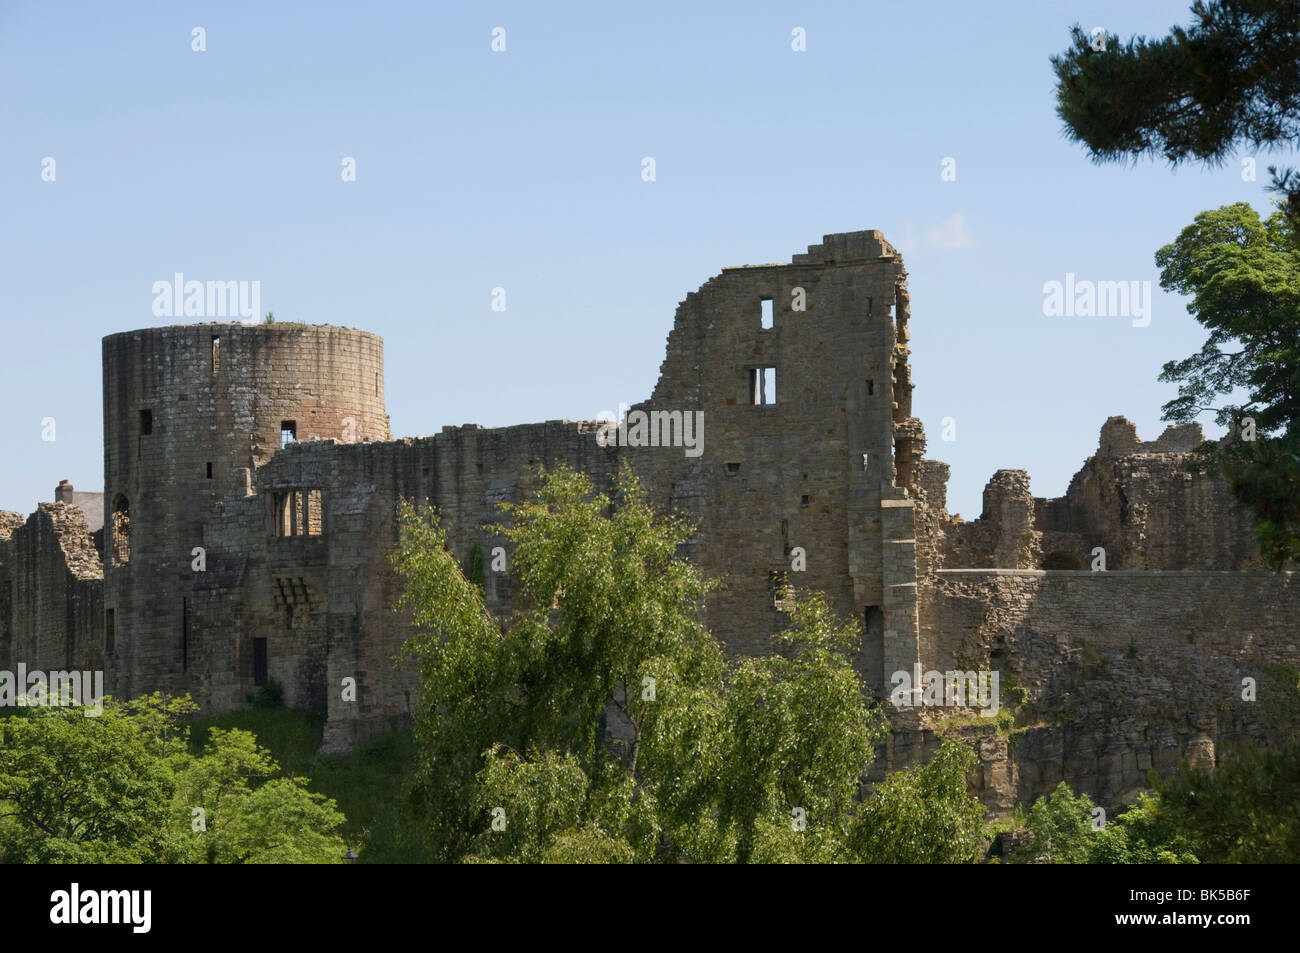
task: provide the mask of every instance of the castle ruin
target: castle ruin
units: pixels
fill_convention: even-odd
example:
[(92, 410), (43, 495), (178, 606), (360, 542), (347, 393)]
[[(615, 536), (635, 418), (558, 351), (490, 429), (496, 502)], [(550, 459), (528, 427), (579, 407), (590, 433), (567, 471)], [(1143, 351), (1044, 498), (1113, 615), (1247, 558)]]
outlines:
[[(789, 586), (821, 590), (838, 613), (858, 620), (864, 639), (857, 663), (870, 692), (887, 701), (894, 672), (953, 668), (1001, 671), (1009, 705), (1034, 714), (1012, 740), (989, 727), (977, 733), (982, 768), (973, 783), (989, 807), (1004, 808), (1047, 792), (1063, 779), (1108, 804), (1144, 785), (1147, 768), (1170, 769), (1183, 757), (1210, 766), (1231, 745), (1267, 731), (1239, 687), (1267, 661), (1300, 666), (1300, 596), (1294, 572), (1268, 572), (1259, 560), (1250, 517), (1233, 502), (1221, 478), (1189, 466), (1200, 426), (1173, 427), (1147, 444), (1121, 416), (1105, 421), (1098, 447), (1059, 499), (1034, 498), (1024, 471), (999, 470), (985, 489), (983, 515), (967, 523), (946, 511), (947, 465), (925, 458), (925, 431), (912, 413), (906, 272), (900, 255), (876, 230), (829, 235), (787, 264), (726, 268), (679, 304), (656, 389), (622, 424), (646, 413), (654, 445), (601, 440), (601, 422), (564, 420), (494, 429), (448, 426), (434, 436), (392, 439), (384, 402), (383, 341), (371, 333), (328, 325), (203, 323), (126, 331), (103, 339), (104, 485), (103, 498), (64, 486), (30, 516), (0, 512), (0, 668), (103, 669), (111, 695), (190, 692), (207, 713), (242, 707), (265, 679), (278, 679), (291, 706), (328, 708), (324, 751), (337, 752), (409, 715), (417, 701), (414, 669), (393, 664), (411, 628), (393, 608), (400, 591), (388, 556), (397, 539), (396, 503), (406, 497), (436, 504), (457, 556), (502, 543), (488, 535), (500, 502), (522, 501), (536, 488), (537, 468), (569, 465), (608, 487), (622, 461), (629, 460), (659, 509), (685, 513), (699, 524), (687, 554), (707, 576), (728, 580), (707, 603), (704, 621), (733, 654), (765, 652), (789, 618)], [(925, 709), (898, 709), (878, 763), (881, 771), (923, 761), (937, 744), (936, 724)], [(485, 600), (494, 614), (510, 608), (514, 584), (507, 573), (487, 573)], [(670, 438), (688, 416), (703, 412), (703, 451), (692, 456)], [(1090, 571), (1096, 548), (1106, 551), (1106, 571)], [(356, 700), (343, 700), (343, 679), (356, 679)], [(791, 572), (794, 549), (806, 553), (806, 570)]]

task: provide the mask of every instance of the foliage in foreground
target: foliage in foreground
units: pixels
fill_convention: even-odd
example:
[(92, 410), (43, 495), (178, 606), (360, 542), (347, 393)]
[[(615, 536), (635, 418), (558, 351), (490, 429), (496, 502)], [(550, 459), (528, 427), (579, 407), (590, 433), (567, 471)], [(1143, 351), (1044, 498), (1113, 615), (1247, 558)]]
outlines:
[(404, 503), (394, 565), (405, 586), (400, 605), (420, 627), (405, 648), (419, 662), (422, 699), (415, 729), (421, 761), (413, 800), (426, 822), (438, 860), (514, 862), (638, 862), (973, 861), (983, 809), (966, 792), (965, 769), (973, 755), (949, 744), (933, 765), (892, 776), (867, 802), (860, 802), (861, 780), (886, 729), (881, 711), (868, 706), (851, 660), (858, 636), (855, 625), (837, 621), (820, 595), (803, 595), (780, 642), (781, 654), (728, 662), (718, 641), (697, 620), (710, 585), (677, 552), (691, 528), (676, 517), (657, 518), (629, 467), (624, 466), (612, 495), (595, 493), (586, 476), (565, 469), (543, 477), (536, 500), (506, 507), (512, 525), (492, 528), (506, 536), (523, 598), (510, 619), (494, 619), (485, 608), (480, 587), (464, 575), (433, 510)]
[[(1197, 0), (1191, 5), (1192, 22), (1186, 27), (1173, 27), (1165, 37), (1132, 36), (1126, 43), (1113, 33), (1095, 38), (1077, 25), (1071, 29), (1071, 47), (1050, 59), (1057, 77), (1057, 110), (1069, 138), (1084, 145), (1095, 162), (1122, 161), (1143, 156), (1162, 157), (1174, 165), (1190, 160), (1213, 166), (1222, 163), (1235, 150), (1267, 151), (1300, 145), (1300, 37), (1295, 0)], [(1294, 170), (1271, 167), (1272, 190), (1283, 196), (1289, 214), (1300, 221), (1300, 176)]]
[(1234, 496), (1254, 513), (1263, 556), (1275, 569), (1300, 558), (1300, 220), (1291, 220), (1280, 209), (1263, 221), (1250, 205), (1241, 203), (1202, 213), (1171, 243), (1157, 252), (1162, 287), (1191, 297), (1187, 309), (1210, 333), (1200, 351), (1183, 360), (1165, 363), (1160, 380), (1179, 384), (1179, 394), (1161, 409), (1165, 419), (1188, 423), (1207, 410), (1215, 411), (1216, 422), (1229, 428), (1229, 440), (1202, 445), (1201, 454), (1222, 467)]
[(332, 800), (306, 790), (306, 779), (284, 776), (254, 735), (242, 730), (212, 729), (200, 755), (189, 750), (189, 728), (182, 720), (197, 708), (188, 698), (174, 699), (155, 694), (126, 702), (106, 699), (102, 715), (88, 718), (80, 708), (26, 708), (0, 721), (0, 861), (16, 863), (338, 863), (346, 848), (338, 832), (344, 820)]
[(1185, 767), (1169, 779), (1152, 778), (1156, 789), (1102, 828), (1094, 823), (1094, 804), (1085, 793), (1076, 797), (1063, 781), (1052, 795), (1038, 799), (1029, 811), (1026, 824), (1028, 836), (1009, 859), (1013, 862), (1050, 863), (1293, 863), (1300, 854), (1300, 742), (1291, 741), (1279, 747), (1253, 746), (1222, 762), (1213, 774)]

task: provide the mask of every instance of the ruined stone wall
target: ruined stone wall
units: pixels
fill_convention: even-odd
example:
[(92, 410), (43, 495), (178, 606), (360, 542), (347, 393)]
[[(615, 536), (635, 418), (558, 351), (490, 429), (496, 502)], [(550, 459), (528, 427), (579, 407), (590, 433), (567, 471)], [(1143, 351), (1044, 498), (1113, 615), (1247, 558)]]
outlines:
[(78, 506), (84, 513), (88, 529), (93, 535), (104, 527), (104, 496), (102, 492), (77, 492), (68, 480), (62, 480), (56, 488), (54, 501), (67, 503)]
[(25, 520), (21, 513), (0, 510), (0, 670), (14, 670), (14, 661), (12, 651), (14, 628), (12, 613), (13, 597), (12, 583), (13, 569), (13, 533), (24, 524)]
[[(254, 445), (246, 468), (235, 466), (225, 489), (193, 509), (190, 536), (183, 521), (160, 534), (170, 550), (164, 572), (152, 574), (159, 601), (184, 602), (184, 617), (145, 602), (159, 637), (135, 638), (147, 656), (134, 669), (141, 689), (156, 686), (161, 673), (217, 711), (245, 703), (252, 689), (255, 644), (264, 641), (269, 676), (283, 682), (290, 705), (329, 705), (326, 749), (337, 750), (412, 710), (413, 674), (392, 664), (411, 628), (391, 611), (399, 594), (388, 557), (397, 538), (396, 510), (399, 498), (427, 499), (438, 507), (456, 555), (463, 560), (476, 543), (489, 558), (496, 539), (486, 526), (503, 518), (495, 503), (521, 501), (535, 489), (536, 468), (564, 464), (587, 473), (600, 489), (609, 486), (622, 460), (631, 463), (657, 509), (684, 513), (698, 522), (697, 537), (684, 548), (709, 577), (726, 576), (726, 586), (707, 604), (705, 620), (732, 652), (766, 652), (789, 618), (781, 603), (785, 583), (826, 592), (839, 613), (861, 620), (868, 639), (861, 663), (869, 685), (879, 689), (885, 667), (911, 663), (916, 642), (913, 504), (893, 480), (912, 477), (910, 457), (895, 452), (900, 432), (918, 453), (924, 438), (906, 406), (911, 390), (905, 344), (906, 291), (900, 258), (877, 232), (827, 237), (791, 264), (728, 269), (681, 302), (653, 397), (633, 408), (610, 446), (598, 445), (598, 423), (560, 421), (491, 430), (466, 425), (426, 438), (341, 444), (331, 432), (299, 433), (300, 443), (261, 460)], [(298, 492), (318, 492), (323, 515), (318, 535), (277, 534), (275, 501)], [(487, 558), (487, 605), (503, 612), (510, 605), (511, 581), (492, 573)], [(670, 423), (655, 446), (638, 445), (638, 414), (661, 415)], [(199, 327), (195, 344), (178, 328), (176, 348), (201, 363), (210, 329)], [(299, 370), (252, 359), (257, 372), (239, 371), (248, 387), (269, 371), (292, 380)], [(247, 367), (238, 334), (232, 347), (223, 337), (221, 373)], [(245, 420), (276, 420), (296, 411), (274, 401)], [(683, 419), (703, 413), (693, 446), (681, 440)], [(206, 572), (190, 571), (190, 540), (206, 549)], [(770, 379), (758, 384), (764, 367), (775, 370), (776, 401), (764, 402)], [(342, 678), (357, 679), (357, 701), (342, 700)], [(790, 571), (795, 547), (805, 550), (807, 572)], [(762, 301), (773, 300), (773, 327), (762, 327)], [(133, 531), (133, 549), (152, 530), (148, 522)]]
[(936, 546), (943, 553), (938, 565), (946, 568), (977, 568), (991, 566), (1010, 568), (1040, 568), (1042, 560), (1042, 532), (1035, 526), (1035, 500), (1030, 491), (1029, 476), (1024, 470), (999, 470), (991, 479), (984, 490), (982, 515), (971, 523), (950, 517), (942, 511), (928, 518), (931, 531), (943, 532), (942, 546)]
[(1163, 570), (1262, 570), (1250, 514), (1233, 499), (1224, 479), (1215, 469), (1198, 473), (1192, 449), (1203, 441), (1199, 424), (1170, 426), (1157, 441), (1140, 442), (1134, 425), (1122, 417), (1110, 417), (1103, 426), (1098, 452), (1087, 459), (1062, 498), (1040, 498), (1031, 495), (1028, 474), (1019, 470), (999, 470), (986, 487), (981, 518), (968, 522), (947, 513), (945, 499), (948, 465), (926, 459), (919, 465), (925, 492), (919, 504), (926, 510), (919, 518), (926, 535), (921, 547), (931, 553), (927, 566), (950, 569), (989, 568), (1091, 569), (1096, 546), (1105, 549), (1106, 569)]
[[(910, 503), (902, 499), (893, 517), (901, 522), (887, 534), (882, 499), (904, 496), (894, 489), (896, 402), (910, 403), (905, 340), (906, 284), (901, 258), (877, 231), (828, 236), (789, 264), (725, 269), (680, 304), (653, 399), (638, 408), (704, 410), (707, 442), (700, 458), (629, 450), (629, 458), (650, 477), (659, 495), (700, 520), (698, 562), (707, 577), (726, 577), (727, 584), (708, 604), (705, 622), (736, 652), (766, 652), (789, 617), (773, 605), (773, 574), (784, 574), (791, 584), (823, 591), (839, 613), (862, 620), (871, 617), (861, 665), (872, 687), (880, 684), (888, 638), (914, 642), (914, 603), (905, 590), (912, 580), (885, 585), (885, 559), (910, 566)], [(754, 404), (751, 391), (754, 368), (775, 367), (777, 398), (773, 405)], [(807, 571), (791, 573), (791, 553), (798, 546), (807, 552)], [(761, 328), (761, 307), (764, 298), (773, 300), (773, 328)]]
[(87, 529), (84, 514), (79, 507), (65, 503), (40, 503), (36, 512), (11, 533), (6, 569), (10, 578), (9, 617), (12, 629), (6, 670), (21, 662), (34, 670), (94, 670), (103, 668), (103, 615), (104, 609), (102, 564)]
[[(824, 592), (837, 614), (857, 620), (865, 636), (859, 666), (869, 693), (887, 695), (892, 673), (913, 666), (1003, 670), (1004, 704), (1020, 702), (1010, 734), (968, 729), (983, 761), (976, 785), (994, 808), (1045, 793), (1061, 778), (1109, 802), (1143, 782), (1145, 766), (1168, 768), (1181, 754), (1212, 761), (1228, 744), (1264, 731), (1253, 710), (1234, 705), (1231, 689), (1259, 658), (1296, 662), (1297, 592), (1291, 574), (1121, 571), (1253, 569), (1259, 565), (1249, 521), (1217, 477), (1190, 472), (1199, 427), (1174, 427), (1147, 444), (1122, 417), (1106, 421), (1099, 446), (1061, 499), (1035, 499), (1025, 471), (1001, 470), (988, 482), (981, 518), (968, 523), (946, 512), (947, 465), (924, 458), (925, 433), (912, 413), (906, 274), (900, 256), (877, 231), (829, 235), (789, 263), (725, 269), (680, 302), (654, 393), (627, 416), (612, 446), (600, 446), (597, 423), (557, 421), (506, 428), (450, 427), (433, 436), (391, 440), (383, 398), (382, 341), (369, 333), (327, 326), (204, 324), (126, 332), (104, 339), (105, 483), (103, 536), (94, 543), (74, 506), (44, 504), (27, 523), (0, 515), (0, 663), (22, 651), (39, 667), (88, 667), (105, 642), (110, 692), (190, 691), (208, 712), (240, 707), (252, 697), (260, 658), (293, 706), (327, 706), (326, 751), (343, 751), (367, 734), (407, 718), (418, 701), (413, 667), (393, 664), (412, 627), (394, 608), (400, 592), (391, 564), (399, 499), (436, 504), (459, 560), (478, 544), (484, 555), (488, 607), (504, 614), (515, 594), (511, 577), (490, 571), (498, 502), (522, 502), (536, 488), (537, 468), (573, 467), (608, 489), (622, 461), (632, 464), (657, 508), (691, 516), (699, 528), (685, 550), (707, 577), (726, 580), (706, 604), (704, 621), (732, 653), (766, 653), (789, 620), (787, 585)], [(881, 764), (893, 769), (924, 760), (939, 744), (932, 712), (893, 709)], [(1107, 548), (1109, 573), (1034, 571), (1067, 560), (1084, 570), (1096, 545)], [(682, 423), (703, 413), (698, 454), (684, 444)], [(655, 446), (639, 445), (649, 429), (639, 415), (660, 415)], [(292, 420), (298, 441), (280, 450), (280, 427)], [(106, 568), (102, 584), (91, 572), (99, 548)], [(343, 700), (343, 679), (356, 682), (356, 701)], [(796, 550), (803, 550), (807, 571), (792, 571)], [(773, 321), (763, 327), (763, 302), (771, 299)]]
[(1249, 513), (1233, 500), (1223, 477), (1215, 470), (1196, 472), (1191, 451), (1203, 440), (1199, 424), (1169, 427), (1157, 441), (1139, 442), (1135, 425), (1121, 417), (1110, 417), (1103, 426), (1098, 451), (1073, 478), (1064, 498), (1036, 501), (1036, 523), (1044, 533), (1044, 550), (1074, 554), (1090, 560), (1093, 547), (1104, 547), (1108, 569), (1163, 570), (1186, 569), (1218, 570), (1263, 568)]
[[(511, 596), (510, 576), (491, 572), (490, 552), (500, 541), (487, 527), (506, 519), (496, 504), (521, 502), (536, 489), (537, 468), (553, 470), (562, 464), (589, 474), (598, 488), (608, 488), (618, 459), (617, 452), (596, 445), (596, 424), (553, 421), (542, 424), (488, 430), (474, 426), (446, 428), (436, 436), (348, 446), (325, 442), (302, 444), (281, 454), (257, 473), (258, 502), (278, 490), (294, 487), (323, 487), (326, 515), (323, 535), (309, 540), (314, 552), (297, 551), (302, 538), (223, 539), (220, 547), (247, 545), (251, 556), (244, 561), (243, 627), (251, 634), (267, 638), (272, 675), (293, 686), (295, 703), (327, 704), (330, 713), (323, 751), (343, 751), (364, 734), (409, 716), (417, 700), (413, 666), (396, 666), (396, 655), (413, 630), (405, 616), (394, 612), (401, 590), (389, 558), (398, 538), (397, 507), (401, 499), (435, 504), (455, 555), (463, 562), (476, 542), (484, 552), (487, 606), (494, 611), (508, 610)], [(312, 600), (312, 616), (322, 628), (297, 632), (287, 629), (277, 601), (278, 583), (261, 583), (296, 575)], [(356, 701), (345, 701), (341, 689), (344, 677), (356, 679)]]
[[(304, 683), (320, 666), (307, 658), (316, 639), (298, 640), (279, 630), (274, 595), (259, 581), (297, 568), (306, 590), (326, 600), (328, 750), (339, 750), (377, 725), (410, 712), (412, 672), (393, 668), (393, 659), (411, 629), (390, 611), (399, 594), (387, 556), (396, 540), (397, 499), (426, 499), (438, 506), (452, 546), (462, 561), (476, 542), (486, 556), (488, 605), (495, 611), (508, 608), (512, 584), (490, 571), (490, 549), (501, 542), (485, 528), (503, 517), (494, 504), (521, 501), (535, 489), (535, 467), (565, 464), (588, 474), (599, 488), (608, 488), (622, 460), (631, 463), (658, 510), (681, 512), (698, 521), (698, 534), (686, 551), (710, 577), (726, 576), (727, 584), (707, 605), (705, 620), (733, 652), (766, 652), (789, 617), (776, 603), (773, 575), (782, 572), (791, 584), (826, 591), (840, 613), (863, 620), (869, 639), (862, 667), (872, 687), (880, 685), (890, 627), (905, 659), (916, 651), (910, 502), (893, 485), (895, 323), (891, 319), (902, 269), (896, 255), (874, 232), (848, 238), (831, 235), (798, 265), (729, 269), (681, 303), (654, 396), (633, 408), (612, 446), (599, 446), (596, 423), (555, 422), (493, 430), (474, 427), (445, 428), (438, 436), (351, 447), (312, 442), (279, 454), (253, 476), (258, 498), (294, 487), (324, 487), (327, 527), (313, 554), (286, 551), (300, 542), (255, 535), (256, 517), (225, 515), (226, 534), (213, 547), (238, 556), (243, 596), (239, 628), (269, 640), (272, 672), (294, 684), (293, 699), (319, 695)], [(685, 415), (704, 413), (699, 453), (684, 445), (637, 446), (637, 413)], [(753, 370), (775, 367), (778, 396), (773, 404), (753, 402)], [(343, 701), (338, 690), (343, 677), (356, 677), (361, 689), (356, 704)], [(807, 551), (807, 572), (790, 572), (794, 547)], [(762, 299), (774, 300), (773, 328), (761, 327)], [(239, 700), (229, 691), (218, 704)]]
[(1171, 770), (1182, 757), (1209, 766), (1236, 742), (1266, 737), (1267, 727), (1259, 705), (1241, 699), (1242, 677), (1261, 678), (1266, 661), (1300, 667), (1300, 574), (1265, 572), (1059, 572), (995, 570), (938, 571), (921, 587), (921, 659), (926, 669), (999, 670), (1003, 704), (1018, 716), (1011, 738), (986, 737), (984, 746), (989, 784), (983, 793), (990, 807), (1004, 807), (1048, 793), (1062, 780), (1111, 806), (1146, 784), (1146, 769)]

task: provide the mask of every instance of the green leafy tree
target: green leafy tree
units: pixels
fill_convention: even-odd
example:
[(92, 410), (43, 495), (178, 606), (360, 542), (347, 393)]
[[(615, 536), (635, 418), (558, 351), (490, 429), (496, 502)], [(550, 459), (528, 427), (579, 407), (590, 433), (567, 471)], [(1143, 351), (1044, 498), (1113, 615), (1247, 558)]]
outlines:
[[(823, 839), (838, 843), (847, 835), (861, 784), (860, 775), (874, 760), (874, 744), (885, 736), (885, 726), (879, 711), (864, 706), (861, 682), (849, 659), (859, 637), (854, 625), (837, 621), (821, 597), (808, 595), (798, 601), (792, 627), (777, 636), (792, 657), (777, 655), (736, 661), (724, 697), (720, 784), (715, 793), (719, 829), (734, 831), (736, 859), (749, 862), (763, 820), (783, 834), (796, 831), (794, 812), (801, 809), (805, 836), (796, 839), (813, 846)], [(818, 848), (811, 856), (825, 856), (825, 850)]]
[[(250, 731), (213, 729), (201, 756), (186, 758), (177, 768), (176, 826), (192, 830), (181, 858), (190, 862), (223, 863), (337, 863), (347, 849), (338, 832), (344, 820), (331, 800), (307, 790), (305, 779), (281, 777), (278, 765)], [(203, 830), (192, 831), (195, 808), (203, 810)]]
[(935, 757), (926, 765), (895, 772), (879, 785), (874, 796), (864, 803), (856, 818), (851, 836), (852, 849), (859, 860), (869, 863), (972, 863), (978, 858), (980, 828), (985, 811), (978, 801), (968, 796), (966, 778), (977, 761), (972, 750), (950, 739), (944, 741)]
[(250, 732), (214, 730), (202, 755), (191, 754), (184, 718), (197, 708), (188, 698), (173, 699), (156, 694), (124, 703), (107, 698), (101, 716), (88, 718), (80, 708), (34, 708), (0, 720), (0, 856), (5, 862), (82, 863), (338, 863), (346, 848), (338, 832), (344, 820), (330, 800), (306, 790), (306, 779), (279, 777), (279, 768)]
[(1093, 828), (1095, 804), (1086, 794), (1075, 795), (1063, 780), (1051, 795), (1038, 798), (1030, 809), (1027, 826), (1028, 836), (1022, 847), (1011, 857), (1015, 862), (1081, 864), (1089, 861), (1094, 839), (1100, 832)]
[(1202, 453), (1222, 466), (1235, 496), (1255, 513), (1263, 554), (1275, 568), (1300, 556), (1300, 235), (1280, 211), (1263, 221), (1249, 204), (1240, 203), (1199, 214), (1174, 242), (1157, 251), (1162, 287), (1191, 297), (1187, 310), (1211, 333), (1200, 351), (1186, 359), (1165, 364), (1160, 380), (1179, 383), (1179, 395), (1162, 408), (1164, 418), (1187, 423), (1205, 411), (1214, 411), (1217, 422), (1230, 428), (1228, 441), (1202, 446)]
[[(1119, 161), (1144, 155), (1164, 157), (1174, 165), (1189, 159), (1217, 165), (1238, 145), (1265, 148), (1293, 146), (1300, 141), (1300, 10), (1295, 0), (1199, 0), (1190, 7), (1193, 21), (1189, 27), (1173, 27), (1167, 36), (1151, 39), (1137, 35), (1122, 43), (1116, 34), (1105, 34), (1104, 44), (1075, 24), (1070, 48), (1050, 59), (1057, 76), (1057, 111), (1070, 138), (1085, 145), (1096, 161)], [(1270, 168), (1276, 190), (1288, 196), (1287, 204), (1293, 218), (1300, 213), (1300, 174)]]
[(1163, 808), (1161, 797), (1154, 793), (1142, 793), (1137, 803), (1120, 814), (1117, 823), (1108, 825), (1095, 839), (1089, 863), (1166, 864), (1195, 864), (1200, 862), (1196, 854), (1195, 831), (1180, 829)]
[[(510, 507), (515, 526), (501, 529), (515, 548), (513, 560), (520, 577), (522, 606), (504, 632), (483, 607), (481, 591), (460, 572), (433, 511), (404, 504), (400, 514), (402, 533), (393, 560), (406, 584), (401, 602), (422, 629), (406, 646), (420, 661), (422, 696), (430, 701), (416, 719), (423, 760), (416, 797), (429, 813), (435, 849), (447, 860), (464, 856), (491, 821), (480, 795), (480, 775), (498, 744), (533, 758), (572, 757), (591, 785), (632, 796), (632, 789), (617, 783), (619, 774), (637, 776), (644, 734), (665, 706), (646, 699), (642, 679), (656, 677), (682, 691), (721, 681), (722, 651), (695, 618), (707, 587), (687, 564), (675, 558), (677, 544), (686, 538), (684, 525), (672, 520), (657, 525), (638, 485), (628, 475), (619, 488), (629, 499), (609, 516), (613, 500), (593, 492), (586, 476), (566, 471), (546, 479), (535, 501)], [(628, 730), (627, 746), (621, 758), (612, 757), (602, 742), (608, 707)]]
[(1160, 819), (1188, 837), (1202, 863), (1293, 863), (1300, 854), (1300, 743), (1293, 741), (1279, 748), (1254, 745), (1220, 763), (1213, 775), (1184, 768), (1174, 777), (1158, 784)]
[(347, 848), (338, 831), (346, 820), (330, 798), (307, 790), (305, 778), (276, 777), (249, 791), (224, 820), (217, 832), (220, 836), (220, 849), (210, 858), (213, 863), (285, 864), (340, 864)]
[[(778, 655), (726, 662), (721, 646), (698, 621), (710, 584), (676, 553), (692, 532), (678, 517), (657, 518), (629, 467), (623, 467), (612, 494), (595, 492), (587, 476), (567, 470), (544, 475), (535, 500), (505, 507), (512, 525), (495, 528), (511, 543), (523, 598), (510, 620), (494, 620), (451, 552), (434, 510), (403, 503), (400, 540), (392, 559), (405, 587), (399, 605), (419, 627), (405, 649), (419, 661), (422, 699), (416, 721), (422, 761), (413, 795), (440, 859), (509, 862), (793, 862), (851, 860), (860, 782), (885, 731), (882, 714), (868, 706), (851, 661), (857, 630), (836, 620), (820, 596), (802, 593)], [(962, 798), (965, 817), (984, 813), (966, 793), (962, 783), (926, 789)], [(969, 860), (971, 845), (939, 854)], [(958, 839), (955, 832), (936, 824), (934, 837)]]
[(80, 708), (28, 708), (21, 717), (0, 718), (0, 814), (12, 818), (11, 839), (3, 848), (5, 863), (142, 863), (162, 860), (169, 848), (168, 816), (177, 785), (167, 759), (177, 753), (166, 737), (154, 734), (156, 710), (146, 709), (146, 717), (136, 721), (129, 709), (108, 703), (99, 717), (87, 717)]
[(1026, 837), (1009, 859), (1014, 863), (1094, 864), (1194, 864), (1199, 862), (1195, 854), (1194, 839), (1169, 816), (1159, 794), (1143, 793), (1138, 803), (1098, 828), (1094, 817), (1095, 803), (1085, 794), (1075, 795), (1065, 782), (1061, 782), (1053, 793), (1035, 800), (1026, 820)]
[[(1270, 166), (1273, 192), (1282, 197), (1278, 211), (1263, 223), (1243, 204), (1201, 214), (1173, 245), (1161, 249), (1162, 287), (1195, 296), (1189, 308), (1212, 332), (1199, 354), (1166, 364), (1160, 380), (1181, 383), (1180, 396), (1165, 407), (1166, 419), (1186, 422), (1203, 410), (1214, 409), (1220, 423), (1231, 422), (1233, 441), (1220, 448), (1202, 448), (1222, 466), (1235, 496), (1254, 513), (1263, 556), (1275, 568), (1300, 556), (1300, 430), (1294, 406), (1300, 391), (1300, 362), (1297, 354), (1300, 212), (1300, 172)], [(1057, 76), (1057, 110), (1071, 139), (1083, 143), (1098, 163), (1159, 155), (1174, 164), (1189, 160), (1218, 165), (1237, 147), (1282, 148), (1300, 145), (1300, 7), (1295, 0), (1198, 0), (1192, 7), (1193, 23), (1154, 40), (1139, 35), (1122, 44), (1115, 34), (1095, 38), (1074, 25), (1071, 47), (1051, 60)], [(1266, 436), (1254, 442), (1240, 441), (1242, 420), (1253, 415)], [(1211, 407), (1212, 399), (1240, 387), (1250, 392), (1246, 403)]]

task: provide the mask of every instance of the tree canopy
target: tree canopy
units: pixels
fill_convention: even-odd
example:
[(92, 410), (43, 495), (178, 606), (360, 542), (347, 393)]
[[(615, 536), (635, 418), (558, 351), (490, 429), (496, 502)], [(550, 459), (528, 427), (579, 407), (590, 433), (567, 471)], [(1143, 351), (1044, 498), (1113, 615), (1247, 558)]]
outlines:
[(864, 825), (894, 823), (916, 835), (889, 855), (890, 860), (973, 860), (983, 808), (966, 793), (965, 771), (974, 755), (947, 748), (935, 768), (918, 769), (914, 794), (861, 805), (862, 779), (886, 730), (881, 710), (870, 706), (850, 658), (859, 637), (856, 625), (837, 620), (820, 595), (801, 593), (775, 655), (727, 661), (721, 645), (699, 621), (703, 601), (714, 586), (677, 553), (692, 531), (679, 517), (658, 517), (629, 467), (624, 466), (612, 493), (597, 493), (587, 476), (566, 469), (544, 475), (535, 499), (505, 507), (510, 524), (486, 529), (506, 536), (522, 598), (510, 619), (495, 619), (485, 610), (480, 587), (466, 578), (433, 509), (408, 503), (401, 508), (401, 537), (393, 558), (405, 590), (400, 604), (420, 627), (405, 650), (419, 660), (422, 703), (415, 727), (423, 758), (415, 794), (439, 859), (508, 862), (781, 862), (885, 859)]
[[(1238, 145), (1269, 149), (1300, 144), (1300, 1), (1291, 0), (1199, 0), (1191, 6), (1192, 22), (1188, 27), (1175, 26), (1162, 38), (1133, 37), (1124, 43), (1116, 33), (1095, 37), (1077, 25), (1071, 28), (1071, 47), (1050, 59), (1057, 77), (1057, 111), (1071, 140), (1084, 144), (1097, 162), (1117, 161), (1144, 156), (1160, 156), (1174, 164), (1189, 160), (1220, 164)], [(1287, 195), (1291, 217), (1300, 214), (1300, 173), (1271, 168), (1275, 189)]]
[[(1187, 423), (1205, 411), (1215, 411), (1217, 422), (1229, 427), (1229, 440), (1200, 448), (1221, 466), (1237, 499), (1254, 513), (1263, 557), (1275, 568), (1300, 558), (1300, 429), (1296, 403), (1300, 396), (1300, 172), (1269, 166), (1280, 207), (1264, 221), (1245, 203), (1202, 213), (1172, 244), (1157, 252), (1162, 288), (1193, 297), (1188, 309), (1211, 333), (1198, 354), (1165, 364), (1159, 380), (1180, 384), (1178, 397), (1163, 406), (1164, 419)], [(1158, 39), (1136, 36), (1123, 43), (1117, 35), (1071, 27), (1071, 48), (1050, 58), (1057, 77), (1057, 110), (1069, 138), (1084, 145), (1098, 163), (1156, 155), (1176, 164), (1189, 160), (1218, 165), (1237, 147), (1271, 150), (1300, 146), (1300, 0), (1197, 0), (1191, 8), (1193, 22)]]
[(1191, 297), (1187, 309), (1210, 333), (1200, 351), (1184, 359), (1165, 363), (1160, 380), (1179, 384), (1179, 395), (1161, 408), (1165, 419), (1187, 422), (1210, 409), (1218, 423), (1229, 428), (1227, 441), (1202, 448), (1222, 465), (1235, 496), (1255, 513), (1263, 554), (1274, 567), (1300, 557), (1300, 235), (1280, 209), (1263, 221), (1249, 204), (1240, 203), (1198, 215), (1174, 242), (1157, 251), (1162, 287)]

